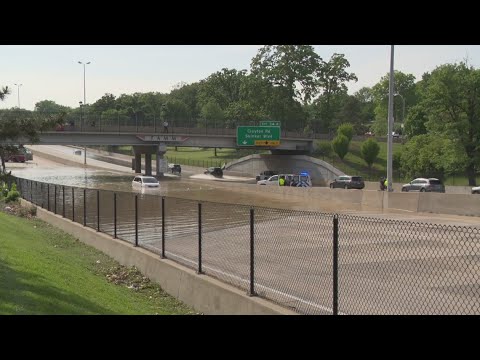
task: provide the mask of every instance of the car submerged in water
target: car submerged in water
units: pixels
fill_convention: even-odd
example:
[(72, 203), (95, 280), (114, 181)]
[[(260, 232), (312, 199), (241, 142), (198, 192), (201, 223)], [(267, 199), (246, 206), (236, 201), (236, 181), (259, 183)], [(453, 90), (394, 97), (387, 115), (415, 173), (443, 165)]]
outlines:
[(471, 193), (474, 194), (480, 194), (480, 186), (476, 187), (474, 187), (471, 189)]
[(149, 176), (135, 176), (135, 177), (132, 182), (132, 187), (137, 188), (158, 188), (160, 185), (158, 181), (155, 177)]

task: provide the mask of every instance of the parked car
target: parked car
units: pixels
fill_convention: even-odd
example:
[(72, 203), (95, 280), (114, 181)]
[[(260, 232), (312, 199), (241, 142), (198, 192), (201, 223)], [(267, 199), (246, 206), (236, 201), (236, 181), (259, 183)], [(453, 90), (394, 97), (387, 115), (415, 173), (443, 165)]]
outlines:
[(204, 172), (204, 174), (210, 174), (214, 176), (214, 177), (221, 178), (223, 177), (223, 170), (219, 167), (208, 167)]
[(262, 180), (257, 181), (257, 185), (277, 185), (278, 187), (279, 183), (278, 181), (279, 179), (279, 175), (274, 175), (270, 177), (270, 178)]
[(473, 187), (471, 191), (472, 194), (480, 194), (480, 186), (476, 187)]
[(155, 177), (149, 176), (135, 176), (135, 177), (132, 182), (132, 186), (134, 187), (149, 188), (159, 187), (160, 185), (158, 181)]
[(168, 165), (168, 167), (172, 174), (176, 174), (180, 175), (181, 173), (181, 165), (179, 164), (172, 164), (172, 163)]
[(402, 191), (405, 192), (413, 191), (426, 192), (440, 192), (445, 193), (445, 187), (439, 179), (433, 178), (416, 178), (409, 183), (402, 186)]
[(19, 154), (9, 154), (5, 159), (6, 162), (19, 162), (24, 163), (26, 160), (26, 156), (23, 154), (17, 153)]
[(343, 175), (333, 180), (330, 184), (330, 188), (332, 189), (336, 188), (353, 189), (364, 189), (365, 185), (363, 178), (359, 176), (353, 176)]
[(270, 178), (271, 176), (278, 175), (278, 173), (277, 171), (269, 170), (264, 170), (266, 171), (262, 171), (259, 175), (256, 176), (256, 180), (258, 181), (262, 180), (266, 180)]

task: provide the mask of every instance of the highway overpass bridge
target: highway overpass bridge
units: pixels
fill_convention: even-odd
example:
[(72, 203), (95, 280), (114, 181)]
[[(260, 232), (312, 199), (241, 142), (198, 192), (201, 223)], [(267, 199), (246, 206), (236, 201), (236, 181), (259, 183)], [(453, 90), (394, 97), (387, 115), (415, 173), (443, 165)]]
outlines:
[[(282, 137), (275, 147), (272, 142), (258, 143), (253, 146), (237, 146), (236, 129), (200, 129), (174, 128), (169, 133), (151, 132), (145, 131), (141, 132), (134, 128), (118, 129), (91, 129), (66, 128), (59, 131), (40, 132), (38, 145), (76, 145), (80, 146), (103, 145), (132, 145), (135, 155), (134, 168), (137, 173), (141, 173), (141, 156), (145, 153), (145, 174), (152, 175), (151, 155), (156, 154), (156, 167), (158, 176), (162, 176), (167, 169), (167, 164), (163, 157), (168, 146), (245, 149), (270, 150), (272, 154), (283, 155), (295, 155), (312, 153), (314, 138)], [(14, 143), (30, 144), (27, 139), (20, 139)], [(154, 130), (152, 129), (137, 129), (141, 130)]]

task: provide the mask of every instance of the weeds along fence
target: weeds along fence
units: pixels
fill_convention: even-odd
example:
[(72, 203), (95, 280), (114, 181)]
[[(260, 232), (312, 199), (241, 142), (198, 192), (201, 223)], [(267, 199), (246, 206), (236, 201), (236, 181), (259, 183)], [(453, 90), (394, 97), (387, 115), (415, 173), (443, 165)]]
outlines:
[(159, 258), (168, 258), (205, 275), (214, 277), (243, 290), (250, 295), (262, 297), (303, 314), (480, 314), (480, 227), (455, 226), (406, 221), (389, 220), (373, 217), (268, 208), (190, 200), (174, 197), (110, 191), (59, 185), (19, 178), (13, 178), (22, 197), (40, 207), (65, 218), (158, 254)]

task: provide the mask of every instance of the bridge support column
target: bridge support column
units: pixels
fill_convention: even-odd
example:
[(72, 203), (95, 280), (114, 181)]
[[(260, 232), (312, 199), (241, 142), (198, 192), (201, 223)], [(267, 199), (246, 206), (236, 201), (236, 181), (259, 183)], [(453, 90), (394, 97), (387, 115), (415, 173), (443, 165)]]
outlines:
[(135, 153), (135, 173), (141, 173), (141, 153)]
[(158, 150), (156, 156), (156, 174), (158, 177), (162, 177), (164, 176), (163, 167), (163, 162), (165, 161), (164, 157), (165, 151), (162, 151)]
[(147, 152), (146, 154), (145, 152), (145, 175), (147, 176), (151, 176), (152, 174), (152, 154)]

